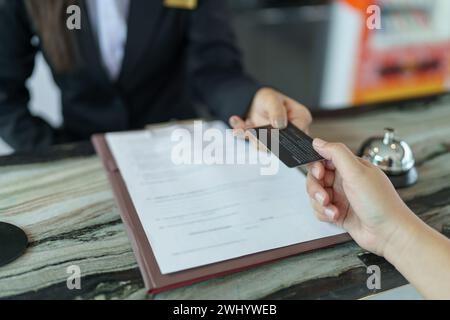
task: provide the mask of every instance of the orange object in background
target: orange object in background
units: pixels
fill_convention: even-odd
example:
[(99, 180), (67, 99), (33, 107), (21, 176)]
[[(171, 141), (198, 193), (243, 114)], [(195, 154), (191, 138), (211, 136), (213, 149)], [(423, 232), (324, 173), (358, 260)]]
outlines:
[[(447, 91), (450, 78), (450, 32), (444, 32), (448, 25), (440, 25), (443, 21), (437, 21), (440, 7), (447, 6), (440, 1), (427, 0), (427, 2), (413, 1), (409, 3), (405, 1), (366, 1), (348, 0), (349, 4), (355, 7), (367, 19), (367, 6), (371, 4), (379, 5), (381, 9), (382, 30), (371, 30), (363, 23), (364, 30), (362, 33), (359, 56), (355, 77), (355, 83), (353, 101), (354, 105), (429, 95), (440, 93)], [(366, 7), (354, 6), (354, 2), (365, 3)]]
[(375, 0), (341, 0), (339, 1), (344, 2), (353, 7), (360, 12), (365, 15), (366, 14), (366, 10), (369, 5), (376, 4), (377, 1)]
[(420, 46), (386, 50), (366, 50), (362, 55), (357, 71), (354, 92), (353, 104), (359, 104), (399, 99), (418, 96), (424, 96), (444, 92), (448, 90), (447, 84), (449, 80), (450, 60), (450, 44), (438, 45), (434, 45)]
[[(333, 5), (331, 13), (330, 36), (328, 47), (328, 54), (324, 76), (324, 84), (321, 96), (321, 105), (327, 108), (337, 108), (348, 105), (358, 105), (386, 101), (398, 100), (447, 92), (450, 88), (450, 24), (447, 19), (450, 14), (450, 0), (336, 0)], [(371, 29), (371, 24), (366, 23), (374, 13), (367, 8), (375, 4), (379, 8), (381, 29)]]

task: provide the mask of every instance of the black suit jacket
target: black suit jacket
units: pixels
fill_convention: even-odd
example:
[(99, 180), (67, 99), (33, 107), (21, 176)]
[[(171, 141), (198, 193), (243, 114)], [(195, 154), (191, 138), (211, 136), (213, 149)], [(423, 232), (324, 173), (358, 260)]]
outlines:
[(128, 36), (121, 73), (117, 81), (111, 83), (102, 64), (96, 39), (90, 26), (84, 2), (80, 1), (82, 12), (82, 29), (75, 31), (82, 61), (73, 72), (61, 74), (56, 73), (48, 59), (54, 78), (62, 93), (62, 109), (64, 124), (62, 129), (54, 129), (42, 119), (31, 115), (28, 109), (29, 94), (24, 84), (33, 71), (36, 52), (43, 49), (31, 41), (36, 34), (24, 6), (24, 0), (1, 0), (0, 5), (0, 136), (16, 150), (30, 150), (65, 141), (87, 139), (95, 132), (117, 131), (139, 128), (149, 123), (188, 118), (196, 116), (193, 106), (193, 97), (207, 105), (215, 116), (224, 120), (233, 114), (244, 115), (259, 85), (243, 73), (240, 54), (236, 47), (233, 33), (230, 27), (225, 0), (200, 0), (197, 9), (191, 11), (163, 7), (163, 0), (131, 0), (129, 17)]

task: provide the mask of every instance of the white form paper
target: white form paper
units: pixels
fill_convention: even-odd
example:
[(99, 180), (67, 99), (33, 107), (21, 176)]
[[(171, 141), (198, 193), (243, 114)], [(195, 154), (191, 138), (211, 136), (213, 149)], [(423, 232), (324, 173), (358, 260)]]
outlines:
[[(343, 233), (343, 231), (335, 226), (317, 221), (310, 206), (305, 185), (305, 177), (299, 170), (286, 168), (280, 161), (278, 174), (264, 176), (260, 174), (260, 166), (255, 164), (223, 165), (175, 165), (171, 159), (171, 152), (175, 142), (171, 142), (171, 134), (176, 126), (142, 131), (106, 134), (106, 139), (123, 177), (147, 237), (155, 255), (159, 268), (163, 274), (171, 273), (264, 251)], [(225, 125), (220, 122), (213, 122), (208, 125), (225, 130)], [(236, 143), (246, 143), (237, 138)]]

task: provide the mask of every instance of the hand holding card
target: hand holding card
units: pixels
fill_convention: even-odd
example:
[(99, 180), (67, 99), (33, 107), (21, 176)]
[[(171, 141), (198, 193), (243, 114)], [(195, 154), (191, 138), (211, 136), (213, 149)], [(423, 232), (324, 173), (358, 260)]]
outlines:
[(284, 164), (290, 168), (301, 166), (313, 162), (323, 160), (323, 157), (318, 154), (314, 149), (312, 145), (313, 139), (305, 133), (292, 124), (290, 122), (285, 129), (274, 129), (271, 125), (256, 128), (249, 130), (249, 133), (257, 139), (262, 144), (279, 158)]

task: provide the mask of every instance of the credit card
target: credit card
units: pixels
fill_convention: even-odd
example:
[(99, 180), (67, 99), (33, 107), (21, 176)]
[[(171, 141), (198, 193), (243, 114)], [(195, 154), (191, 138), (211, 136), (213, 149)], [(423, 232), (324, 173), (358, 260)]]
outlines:
[(290, 168), (301, 166), (313, 162), (325, 159), (315, 151), (312, 145), (313, 139), (305, 133), (292, 124), (290, 122), (286, 129), (274, 129), (271, 125), (255, 128), (248, 131), (259, 140), (258, 141), (279, 158), (284, 164)]

